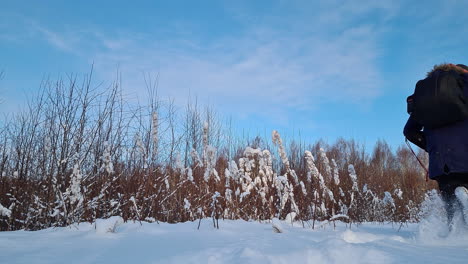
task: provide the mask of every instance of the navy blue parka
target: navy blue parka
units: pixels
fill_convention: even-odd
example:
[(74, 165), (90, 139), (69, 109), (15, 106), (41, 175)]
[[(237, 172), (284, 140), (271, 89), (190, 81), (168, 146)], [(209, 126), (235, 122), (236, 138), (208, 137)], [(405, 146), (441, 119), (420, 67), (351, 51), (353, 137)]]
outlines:
[[(468, 119), (447, 126), (436, 128), (425, 128), (410, 116), (404, 128), (403, 132), (406, 138), (413, 143), (428, 152), (429, 156), (429, 178), (434, 179), (452, 173), (468, 173)], [(465, 82), (468, 85), (468, 74), (464, 74)], [(441, 69), (436, 69), (431, 74), (437, 74)], [(468, 98), (468, 92), (465, 88), (465, 93)]]

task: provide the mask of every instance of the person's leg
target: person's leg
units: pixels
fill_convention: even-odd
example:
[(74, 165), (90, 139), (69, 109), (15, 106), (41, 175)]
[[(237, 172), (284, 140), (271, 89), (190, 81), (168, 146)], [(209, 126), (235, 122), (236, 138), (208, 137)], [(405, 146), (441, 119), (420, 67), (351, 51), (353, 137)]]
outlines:
[(455, 190), (455, 194), (459, 203), (461, 210), (462, 215), (464, 223), (466, 226), (468, 223), (468, 189), (463, 185), (459, 185)]
[(460, 207), (464, 223), (466, 226), (468, 223), (468, 173), (463, 173), (465, 174), (458, 174), (457, 177), (457, 186), (455, 190), (455, 194), (457, 198), (458, 203)]
[(446, 178), (442, 178), (437, 180), (439, 185), (439, 189), (441, 194), (442, 199), (445, 205), (445, 207), (447, 214), (447, 218), (449, 226), (450, 226), (456, 210), (457, 204), (457, 199), (454, 192), (455, 192), (456, 185), (454, 185), (452, 181)]

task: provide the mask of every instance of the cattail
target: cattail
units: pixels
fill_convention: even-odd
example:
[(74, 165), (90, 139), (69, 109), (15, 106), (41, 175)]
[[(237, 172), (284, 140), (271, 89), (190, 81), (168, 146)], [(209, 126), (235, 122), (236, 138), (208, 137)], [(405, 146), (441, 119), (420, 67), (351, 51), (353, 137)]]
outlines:
[(307, 195), (307, 191), (306, 190), (305, 185), (302, 180), (301, 182), (300, 180), (300, 184), (302, 192), (304, 195)]
[(143, 142), (139, 134), (140, 133), (136, 133), (135, 138), (137, 149), (139, 153), (139, 154), (144, 155), (146, 154), (146, 150), (144, 146)]
[(227, 202), (231, 203), (232, 201), (232, 190), (228, 188), (227, 188), (225, 192), (225, 198)]
[(208, 122), (205, 122), (203, 128), (203, 154), (202, 158), (205, 166), (207, 161), (206, 162), (207, 156), (206, 158), (207, 153), (208, 143), (208, 136), (209, 130), (208, 132), (209, 126)]
[(157, 154), (158, 142), (158, 116), (157, 112), (153, 112), (152, 115), (152, 130), (151, 132), (153, 144), (153, 153)]
[(201, 164), (202, 162), (197, 151), (194, 149), (192, 149), (190, 153), (192, 160), (195, 166)]
[(282, 161), (288, 171), (290, 168), (290, 166), (285, 149), (283, 145), (283, 143), (279, 133), (277, 132), (279, 131), (274, 130), (272, 133), (272, 139), (274, 144), (278, 146), (279, 153)]
[(306, 167), (307, 165), (308, 173), (308, 181), (311, 181), (312, 176), (314, 180), (319, 183), (319, 185), (324, 194), (328, 196), (331, 201), (335, 201), (334, 196), (330, 189), (326, 186), (325, 181), (322, 175), (315, 166), (314, 159), (310, 151), (305, 151)]
[(207, 145), (206, 152), (206, 166), (204, 175), (204, 179), (207, 183), (209, 179), (209, 178), (213, 175), (216, 181), (220, 181), (220, 179), (218, 173), (215, 168), (216, 162), (216, 150), (214, 147), (208, 146)]
[(339, 185), (340, 183), (339, 173), (339, 169), (335, 160), (333, 159), (332, 158), (333, 172), (333, 176), (335, 177), (333, 177), (335, 185)]
[(324, 166), (325, 168), (325, 178), (326, 182), (330, 182), (331, 180), (332, 173), (330, 165), (329, 160), (324, 149), (322, 148), (320, 148), (319, 152)]
[(203, 131), (203, 142), (204, 146), (207, 146), (208, 144), (208, 140), (209, 126), (208, 122), (204, 122)]
[(239, 170), (237, 165), (235, 161), (230, 161), (228, 164), (228, 169), (230, 177), (232, 177), (234, 181), (237, 181), (239, 178)]
[(230, 186), (231, 173), (228, 168), (226, 168), (225, 171), (225, 181), (226, 179), (225, 183), (225, 187), (227, 188), (231, 187)]
[(316, 180), (320, 179), (319, 178), (319, 174), (320, 174), (314, 162), (315, 161), (313, 156), (310, 151), (305, 151), (305, 157), (307, 169), (308, 170), (307, 179), (308, 182), (311, 182), (313, 177)]
[(352, 190), (357, 192), (359, 191), (357, 181), (357, 176), (353, 165), (351, 164), (348, 165), (348, 170), (349, 176), (351, 179), (353, 184), (352, 189)]

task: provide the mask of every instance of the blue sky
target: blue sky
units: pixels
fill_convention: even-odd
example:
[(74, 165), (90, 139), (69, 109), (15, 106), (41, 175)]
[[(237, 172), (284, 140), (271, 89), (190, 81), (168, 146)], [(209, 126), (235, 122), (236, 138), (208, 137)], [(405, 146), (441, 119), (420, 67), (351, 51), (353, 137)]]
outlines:
[(379, 139), (384, 139), (395, 148), (403, 142), (402, 129), (407, 117), (405, 99), (413, 91), (415, 83), (435, 64), (443, 62), (468, 63), (468, 53), (464, 47), (468, 42), (468, 1), (337, 1), (86, 1), (13, 1), (5, 0), (0, 11), (0, 69), (5, 75), (0, 81), (1, 112), (8, 113), (25, 104), (25, 98), (32, 96), (46, 75), (52, 78), (69, 73), (86, 74), (94, 62), (95, 82), (111, 83), (117, 70), (121, 71), (124, 88), (130, 100), (144, 99), (145, 89), (143, 74), (159, 75), (159, 95), (163, 98), (172, 98), (180, 107), (184, 106), (189, 95), (197, 96), (199, 102), (214, 107), (222, 117), (232, 117), (235, 125), (251, 134), (270, 135), (271, 130), (276, 129), (286, 136), (300, 133), (303, 139), (312, 142), (321, 138), (332, 144), (337, 137), (354, 138), (370, 147)]

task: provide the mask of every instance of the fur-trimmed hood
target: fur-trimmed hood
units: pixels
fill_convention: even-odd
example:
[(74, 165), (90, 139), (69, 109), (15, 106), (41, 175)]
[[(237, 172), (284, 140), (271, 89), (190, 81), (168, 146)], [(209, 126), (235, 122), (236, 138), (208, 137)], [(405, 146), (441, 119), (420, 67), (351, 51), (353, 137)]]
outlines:
[(460, 64), (455, 65), (455, 64), (448, 63), (444, 63), (444, 64), (435, 65), (432, 70), (427, 73), (427, 76), (429, 76), (433, 73), (438, 70), (447, 71), (453, 70), (461, 74), (468, 74), (468, 68), (466, 65)]

